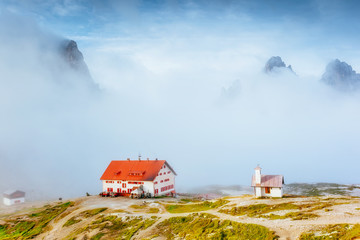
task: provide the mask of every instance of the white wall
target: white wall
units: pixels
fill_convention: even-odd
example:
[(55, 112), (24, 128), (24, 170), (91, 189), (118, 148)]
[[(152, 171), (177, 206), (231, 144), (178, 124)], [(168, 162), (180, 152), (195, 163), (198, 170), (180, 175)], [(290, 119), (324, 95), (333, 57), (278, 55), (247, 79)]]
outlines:
[(271, 188), (270, 193), (271, 197), (282, 197), (283, 195), (283, 193), (282, 188)]
[(145, 181), (143, 187), (144, 185), (144, 190), (145, 194), (148, 193), (150, 193), (152, 197), (153, 195), (154, 197), (154, 183), (151, 181)]
[[(113, 192), (118, 192), (118, 189), (120, 189), (122, 193), (125, 189), (126, 193), (128, 193), (128, 189), (132, 189), (134, 187), (138, 187), (141, 185), (145, 186), (144, 187), (144, 192), (147, 193), (151, 193), (153, 197), (154, 193), (154, 185), (152, 181), (137, 181), (133, 180), (129, 181), (109, 180), (102, 180), (103, 186), (103, 192), (107, 192), (108, 187), (109, 188), (113, 188)], [(143, 184), (129, 184), (129, 182), (143, 182)], [(106, 183), (106, 181), (112, 181), (115, 183)], [(126, 185), (126, 187), (124, 189), (123, 184), (124, 182)]]
[(265, 187), (255, 187), (255, 196), (258, 197), (282, 197), (283, 195), (283, 189), (281, 188), (276, 188), (274, 187), (270, 188), (270, 193), (265, 193)]
[(261, 197), (262, 195), (262, 191), (261, 187), (255, 187), (255, 196), (257, 197)]
[[(175, 175), (168, 166), (169, 165), (164, 164), (160, 170), (157, 177), (155, 178), (154, 183), (154, 188), (159, 190), (158, 191), (158, 193), (154, 195), (156, 196), (159, 196), (169, 194), (173, 191), (175, 191)], [(170, 189), (163, 191), (160, 189), (170, 185), (173, 185), (174, 187)], [(169, 179), (169, 181), (166, 181), (165, 183), (165, 179)]]
[(25, 198), (21, 198), (9, 199), (4, 197), (3, 199), (3, 203), (8, 206), (16, 204), (23, 203), (25, 202)]

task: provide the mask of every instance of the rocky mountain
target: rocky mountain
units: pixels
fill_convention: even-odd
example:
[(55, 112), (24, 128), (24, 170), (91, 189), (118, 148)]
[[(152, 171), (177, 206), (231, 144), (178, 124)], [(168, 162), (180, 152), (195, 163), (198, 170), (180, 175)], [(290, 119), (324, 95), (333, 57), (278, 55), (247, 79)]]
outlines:
[(71, 40), (64, 40), (60, 47), (61, 53), (65, 60), (69, 65), (69, 66), (75, 70), (87, 75), (90, 77), (90, 74), (87, 66), (84, 60), (83, 54), (80, 52), (75, 41)]
[(76, 74), (79, 78), (81, 78), (91, 87), (97, 88), (97, 87), (92, 78), (86, 63), (85, 63), (83, 55), (80, 50), (79, 50), (76, 42), (72, 40), (63, 40), (60, 44), (60, 57), (64, 60), (65, 64), (69, 69), (71, 71)]
[(293, 74), (294, 72), (292, 69), (291, 65), (286, 66), (286, 65), (281, 58), (282, 57), (277, 56), (273, 56), (266, 62), (265, 69), (264, 69), (266, 73), (277, 72), (282, 69), (286, 69), (291, 71)]
[(351, 65), (348, 64), (337, 59), (336, 59), (332, 61), (327, 65), (325, 72), (322, 76), (321, 81), (325, 82), (325, 83), (334, 87), (340, 90), (355, 90), (359, 88), (360, 86), (360, 74), (356, 73), (353, 69)]

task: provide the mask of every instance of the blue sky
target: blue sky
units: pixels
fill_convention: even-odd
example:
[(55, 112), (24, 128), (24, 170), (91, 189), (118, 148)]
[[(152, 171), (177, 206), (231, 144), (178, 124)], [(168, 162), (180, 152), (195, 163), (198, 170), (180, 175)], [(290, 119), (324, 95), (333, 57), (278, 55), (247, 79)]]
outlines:
[[(329, 37), (336, 38), (342, 37), (343, 40), (349, 40), (348, 37), (353, 36), (360, 29), (356, 23), (359, 19), (359, 3), (355, 1), (323, 1), (317, 0), (295, 1), (188, 1), (108, 1), (75, 1), (69, 0), (63, 1), (54, 0), (50, 1), (1, 1), (2, 9), (33, 17), (43, 25), (62, 35), (73, 35), (88, 36), (94, 34), (102, 34), (106, 37), (126, 35), (125, 29), (107, 29), (107, 26), (122, 26), (130, 28), (134, 31), (149, 30), (153, 24), (158, 25), (167, 25), (178, 22), (210, 30), (214, 28), (232, 28), (236, 31), (236, 26), (247, 25), (247, 29), (257, 31), (266, 28), (284, 27), (288, 30), (294, 30), (298, 27), (306, 28), (310, 30), (316, 27), (322, 30), (318, 34), (325, 34)], [(144, 34), (149, 34), (145, 31)]]
[[(7, 117), (0, 121), (1, 131), (0, 141), (8, 162), (16, 162), (24, 155), (36, 160), (23, 163), (29, 167), (37, 162), (43, 172), (51, 168), (72, 177), (66, 165), (76, 163), (90, 191), (97, 191), (99, 182), (98, 177), (111, 159), (136, 158), (139, 152), (144, 157), (167, 159), (179, 174), (177, 184), (184, 189), (190, 185), (225, 184), (249, 185), (254, 166), (260, 163), (265, 173), (284, 173), (286, 182), (330, 182), (359, 183), (356, 167), (359, 159), (360, 121), (359, 92), (348, 94), (335, 91), (319, 81), (328, 62), (335, 58), (345, 61), (360, 72), (359, 21), (359, 1), (283, 1), (174, 1), (15, 1), (5, 0), (0, 2), (0, 82), (3, 87), (0, 91), (0, 107)], [(75, 40), (83, 54), (94, 80), (100, 86), (103, 96), (91, 98), (78, 89), (65, 90), (52, 82), (53, 73), (49, 73), (43, 60), (50, 56), (40, 48), (50, 39), (51, 34)], [(270, 56), (281, 56), (287, 65), (291, 64), (297, 76), (284, 72), (278, 75), (264, 75), (263, 68)], [(27, 86), (19, 92), (18, 86)], [(27, 149), (22, 154), (17, 149)]]
[[(95, 46), (103, 45), (106, 40), (134, 38), (139, 39), (194, 38), (216, 38), (219, 42), (230, 38), (251, 41), (256, 37), (257, 45), (272, 44), (269, 49), (280, 54), (278, 48), (290, 56), (305, 51), (315, 51), (324, 58), (325, 62), (336, 57), (348, 57), (350, 62), (359, 51), (356, 45), (360, 30), (357, 23), (360, 19), (358, 12), (359, 6), (358, 1), (322, 1), (318, 0), (296, 1), (153, 1), (62, 1), (54, 0), (52, 1), (1, 1), (3, 12), (9, 11), (34, 18), (41, 26), (52, 31), (56, 34), (76, 40), (82, 46), (83, 52), (89, 46)], [(353, 62), (357, 67), (359, 62)]]

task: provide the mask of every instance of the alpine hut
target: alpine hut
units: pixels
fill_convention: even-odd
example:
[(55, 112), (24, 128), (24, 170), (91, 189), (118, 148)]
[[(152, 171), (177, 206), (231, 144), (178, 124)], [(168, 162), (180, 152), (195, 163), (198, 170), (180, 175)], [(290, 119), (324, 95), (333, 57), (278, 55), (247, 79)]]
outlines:
[(130, 160), (129, 158), (126, 160), (112, 160), (101, 177), (103, 193), (104, 194), (112, 196), (137, 196), (141, 195), (151, 197), (165, 195), (173, 196), (176, 194), (175, 189), (175, 179), (176, 173), (166, 160), (157, 160), (159, 159), (152, 160), (146, 159), (148, 160)]

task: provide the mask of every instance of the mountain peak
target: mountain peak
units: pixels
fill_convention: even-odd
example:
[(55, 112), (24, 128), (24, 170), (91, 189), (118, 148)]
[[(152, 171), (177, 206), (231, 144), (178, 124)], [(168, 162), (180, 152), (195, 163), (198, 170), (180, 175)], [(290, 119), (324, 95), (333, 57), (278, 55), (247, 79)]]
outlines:
[(291, 65), (290, 65), (286, 67), (286, 65), (283, 61), (280, 56), (273, 56), (266, 62), (265, 67), (265, 69), (264, 69), (266, 73), (275, 72), (279, 70), (280, 69), (288, 69), (293, 73), (295, 72), (292, 69)]
[(74, 40), (64, 40), (62, 44), (61, 45), (61, 53), (63, 56), (65, 60), (69, 65), (71, 67), (76, 70), (83, 71), (83, 72), (89, 74), (88, 69), (86, 64), (84, 60), (83, 54), (79, 51), (77, 44)]
[(92, 78), (87, 65), (84, 60), (83, 54), (82, 53), (78, 48), (78, 47), (77, 43), (73, 40), (66, 39), (61, 42), (60, 47), (60, 54), (62, 57), (66, 65), (72, 69), (72, 70), (79, 78), (84, 80), (88, 83), (89, 87), (98, 89), (98, 87), (94, 82)]
[(330, 61), (326, 67), (325, 73), (322, 76), (321, 81), (322, 81), (328, 84), (341, 90), (352, 90), (356, 89), (360, 87), (360, 74), (356, 73), (353, 69), (351, 65), (347, 64), (346, 62), (342, 62), (338, 59), (334, 59), (336, 60)]
[(84, 60), (82, 53), (79, 50), (75, 41), (71, 40), (66, 40), (64, 41), (63, 50), (63, 54), (66, 60), (70, 65), (71, 66), (75, 68), (78, 68), (79, 66)]

